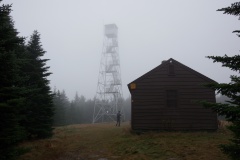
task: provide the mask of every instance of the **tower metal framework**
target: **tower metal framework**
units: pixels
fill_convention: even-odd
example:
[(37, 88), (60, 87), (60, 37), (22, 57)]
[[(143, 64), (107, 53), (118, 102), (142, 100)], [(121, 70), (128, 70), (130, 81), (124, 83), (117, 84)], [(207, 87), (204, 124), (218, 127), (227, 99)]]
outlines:
[(118, 43), (118, 29), (116, 25), (114, 24), (108, 24), (104, 26), (104, 38), (103, 47), (100, 65), (98, 81), (97, 88), (97, 92), (96, 92), (94, 109), (93, 118), (93, 123), (110, 122), (115, 121), (117, 112), (120, 111), (122, 115), (122, 117), (124, 117), (122, 103), (123, 103), (122, 86), (120, 66), (119, 52)]

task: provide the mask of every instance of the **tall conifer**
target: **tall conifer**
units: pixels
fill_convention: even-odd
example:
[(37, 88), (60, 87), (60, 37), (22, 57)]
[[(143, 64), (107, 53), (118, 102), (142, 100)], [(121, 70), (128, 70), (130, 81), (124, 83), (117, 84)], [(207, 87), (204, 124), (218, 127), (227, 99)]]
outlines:
[(29, 89), (29, 91), (26, 96), (28, 101), (27, 102), (26, 115), (26, 119), (22, 123), (28, 132), (30, 137), (39, 138), (44, 138), (52, 136), (53, 114), (54, 114), (53, 109), (53, 96), (50, 89), (49, 84), (49, 80), (47, 79), (50, 74), (48, 65), (46, 66), (47, 59), (41, 58), (44, 56), (45, 52), (42, 47), (40, 40), (40, 34), (36, 31), (34, 31), (30, 38), (30, 39), (27, 45), (27, 52), (28, 62), (25, 67), (25, 71), (29, 78), (25, 83)]
[[(239, 77), (240, 69), (240, 55), (230, 56), (224, 55), (226, 56), (208, 56), (208, 58), (213, 59), (213, 62), (221, 62), (223, 67), (227, 67), (233, 71), (237, 71), (238, 75), (233, 75), (230, 77), (232, 82), (228, 83), (210, 84), (207, 86), (213, 89), (219, 93), (230, 98), (230, 99), (227, 104), (219, 103), (215, 103), (217, 104), (205, 102), (203, 103), (205, 106), (210, 108), (217, 112), (218, 114), (226, 117), (226, 119), (232, 123), (228, 128), (233, 132), (233, 138), (229, 141), (232, 141), (230, 143), (225, 145), (221, 145), (221, 149), (232, 159), (235, 160), (239, 160), (240, 156), (240, 75)], [(224, 11), (224, 14), (228, 14), (238, 16), (239, 18), (240, 14), (240, 2), (235, 2), (237, 3), (233, 3), (230, 7), (223, 8), (218, 10), (219, 11)], [(236, 30), (232, 32), (240, 33), (240, 30)]]
[(4, 5), (4, 4), (0, 6), (0, 160), (8, 160), (13, 159), (17, 154), (16, 146), (25, 136), (24, 128), (19, 125), (21, 118), (20, 111), (24, 107), (25, 99), (21, 95), (24, 91), (20, 84), (23, 79), (20, 75), (19, 68), (20, 68), (22, 51), (24, 51), (24, 38), (19, 37), (18, 33), (14, 27), (14, 24), (10, 15), (11, 11), (11, 5)]

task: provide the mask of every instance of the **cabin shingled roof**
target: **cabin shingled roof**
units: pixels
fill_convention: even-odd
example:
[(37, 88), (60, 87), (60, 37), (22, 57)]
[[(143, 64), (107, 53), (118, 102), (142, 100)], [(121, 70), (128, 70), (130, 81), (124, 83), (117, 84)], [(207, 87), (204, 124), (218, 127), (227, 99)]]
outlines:
[(210, 83), (217, 83), (217, 82), (202, 74), (187, 66), (177, 61), (172, 58), (171, 58), (166, 61), (164, 61), (159, 65), (143, 75), (136, 79), (130, 83), (129, 82), (128, 87), (131, 83), (135, 83), (139, 82), (144, 79), (151, 75), (155, 72), (157, 71), (169, 63), (171, 62), (169, 61), (173, 61), (173, 63), (177, 63), (177, 64), (182, 66), (183, 67), (188, 71), (197, 76), (209, 82)]

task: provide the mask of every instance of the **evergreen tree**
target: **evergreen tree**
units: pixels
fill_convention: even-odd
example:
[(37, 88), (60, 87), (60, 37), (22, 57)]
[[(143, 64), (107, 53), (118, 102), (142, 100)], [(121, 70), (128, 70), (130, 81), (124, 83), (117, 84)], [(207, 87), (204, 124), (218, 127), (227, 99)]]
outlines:
[(84, 113), (83, 120), (82, 119), (83, 123), (89, 123), (87, 124), (92, 123), (92, 117), (93, 119), (92, 115), (93, 117), (94, 107), (95, 101), (91, 99), (89, 99), (85, 101), (83, 113)]
[(74, 99), (71, 103), (70, 105), (70, 109), (68, 115), (71, 124), (80, 124), (81, 122), (81, 113), (80, 108), (82, 101), (81, 103), (81, 98), (79, 97), (77, 93), (76, 92)]
[[(204, 106), (208, 107), (212, 109), (218, 113), (219, 115), (227, 117), (225, 118), (232, 123), (228, 128), (233, 132), (233, 138), (229, 141), (232, 141), (230, 143), (225, 145), (221, 145), (221, 149), (232, 159), (235, 160), (239, 160), (240, 156), (240, 76), (234, 75), (230, 77), (232, 82), (228, 83), (210, 84), (207, 86), (213, 89), (219, 93), (230, 98), (230, 100), (225, 103), (213, 103), (203, 102)], [(230, 68), (233, 71), (240, 72), (240, 55), (237, 55), (230, 57), (226, 55), (224, 56), (208, 56), (208, 58), (213, 59), (213, 63), (218, 62), (222, 63), (222, 66)], [(238, 16), (240, 15), (240, 2), (235, 2), (237, 3), (233, 3), (230, 7), (223, 8), (218, 10), (219, 11), (224, 11), (224, 14), (228, 14)], [(235, 32), (240, 33), (240, 29), (233, 32)]]
[(86, 99), (82, 94), (79, 98), (78, 104), (77, 105), (79, 114), (78, 112), (78, 115), (76, 115), (76, 119), (77, 117), (79, 120), (78, 124), (79, 123), (88, 123), (86, 122), (89, 117), (88, 118), (87, 111), (88, 113), (87, 109), (88, 109), (86, 105)]
[(53, 99), (55, 111), (54, 118), (54, 126), (59, 126), (66, 125), (67, 123), (66, 119), (67, 110), (69, 107), (69, 102), (64, 90), (61, 92), (58, 90), (57, 92), (55, 89), (54, 94), (54, 101)]
[(40, 34), (36, 31), (34, 31), (27, 45), (27, 54), (28, 62), (23, 69), (25, 74), (28, 75), (28, 80), (24, 82), (28, 91), (25, 95), (27, 99), (27, 106), (25, 112), (25, 118), (22, 122), (23, 127), (24, 126), (28, 133), (29, 138), (33, 137), (36, 138), (44, 138), (52, 136), (52, 131), (54, 109), (53, 106), (53, 95), (51, 92), (49, 85), (49, 81), (47, 78), (51, 73), (48, 71), (50, 67), (46, 66), (47, 59), (41, 59), (45, 52), (42, 47), (40, 40)]
[(19, 124), (21, 117), (20, 112), (25, 103), (25, 99), (21, 95), (25, 90), (19, 85), (24, 78), (20, 76), (19, 67), (20, 69), (22, 51), (24, 51), (24, 38), (18, 36), (18, 33), (14, 27), (14, 25), (11, 15), (10, 17), (11, 9), (11, 5), (4, 5), (4, 4), (0, 6), (0, 69), (0, 118), (0, 160), (8, 160), (13, 159), (18, 155), (16, 147), (19, 142), (25, 138), (25, 133), (23, 128)]

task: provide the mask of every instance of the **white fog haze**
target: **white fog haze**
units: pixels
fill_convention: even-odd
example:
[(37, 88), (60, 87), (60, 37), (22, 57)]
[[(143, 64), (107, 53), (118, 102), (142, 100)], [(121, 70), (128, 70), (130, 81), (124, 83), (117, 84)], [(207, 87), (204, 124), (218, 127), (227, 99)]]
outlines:
[(101, 55), (103, 47), (104, 25), (115, 23), (118, 28), (119, 51), (121, 70), (123, 95), (126, 99), (130, 94), (127, 88), (127, 84), (159, 65), (164, 60), (172, 58), (193, 69), (218, 82), (230, 82), (229, 76), (234, 73), (227, 68), (222, 68), (220, 64), (213, 63), (211, 59), (207, 59), (206, 56), (215, 55), (223, 56), (225, 53), (229, 56), (239, 54), (239, 39), (233, 31), (239, 29), (239, 22), (238, 17), (222, 14), (224, 13), (215, 10), (229, 6), (236, 1), (230, 0), (181, 0), (183, 1), (175, 0), (171, 1), (163, 0), (71, 0), (67, 1), (59, 0), (4, 0), (3, 4), (12, 4), (12, 16), (15, 23), (15, 27), (21, 36), (29, 38), (35, 29), (41, 34), (41, 40), (43, 47), (46, 52), (44, 58), (50, 59), (47, 63), (50, 67), (49, 71), (53, 73), (49, 78), (51, 88), (55, 88), (65, 91), (70, 100), (73, 99), (75, 94), (82, 95), (88, 98), (94, 98), (96, 93)]

